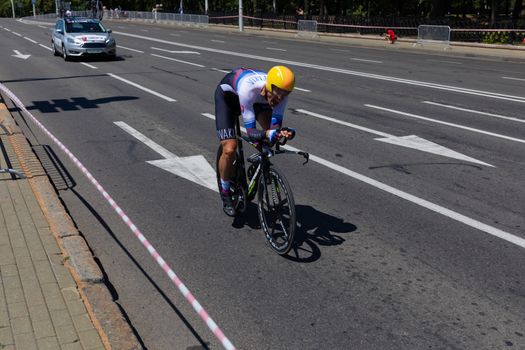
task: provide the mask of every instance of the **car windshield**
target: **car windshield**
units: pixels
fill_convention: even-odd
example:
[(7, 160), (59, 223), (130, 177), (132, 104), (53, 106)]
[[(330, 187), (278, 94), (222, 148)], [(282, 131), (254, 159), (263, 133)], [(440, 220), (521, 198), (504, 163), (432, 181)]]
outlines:
[(66, 32), (71, 33), (105, 33), (106, 31), (104, 27), (99, 23), (95, 22), (66, 22)]

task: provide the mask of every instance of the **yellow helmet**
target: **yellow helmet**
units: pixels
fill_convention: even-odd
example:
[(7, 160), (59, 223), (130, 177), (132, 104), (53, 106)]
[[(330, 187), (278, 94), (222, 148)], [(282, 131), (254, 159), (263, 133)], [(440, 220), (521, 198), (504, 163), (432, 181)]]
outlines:
[(288, 68), (284, 66), (274, 66), (268, 71), (267, 75), (266, 86), (266, 90), (272, 92), (272, 85), (283, 90), (290, 92), (293, 90), (295, 83), (295, 77), (293, 72)]

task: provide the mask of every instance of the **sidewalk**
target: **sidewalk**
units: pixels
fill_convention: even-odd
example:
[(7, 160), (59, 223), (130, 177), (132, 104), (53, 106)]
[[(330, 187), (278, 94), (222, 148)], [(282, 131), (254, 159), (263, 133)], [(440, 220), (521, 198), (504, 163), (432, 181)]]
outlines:
[(103, 274), (96, 264), (87, 246), (63, 208), (40, 163), (32, 151), (31, 147), (0, 98), (0, 168), (12, 168), (26, 175), (25, 179), (6, 173), (0, 174), (0, 350), (65, 349), (137, 349), (141, 347), (111, 296), (104, 282)]

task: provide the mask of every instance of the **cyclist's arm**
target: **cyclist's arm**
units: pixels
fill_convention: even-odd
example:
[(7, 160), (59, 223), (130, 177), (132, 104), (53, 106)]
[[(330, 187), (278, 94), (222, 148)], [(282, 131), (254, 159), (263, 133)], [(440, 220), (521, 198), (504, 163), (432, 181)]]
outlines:
[(253, 106), (253, 96), (250, 94), (240, 94), (239, 99), (243, 121), (245, 127), (249, 138), (254, 141), (261, 141), (266, 139), (266, 135), (264, 131), (256, 129), (256, 119), (255, 112)]
[(272, 115), (271, 124), (270, 129), (276, 129), (281, 127), (283, 121), (284, 113), (288, 99), (288, 96), (285, 96), (282, 101), (278, 105), (273, 108)]
[(296, 133), (295, 129), (291, 128), (282, 128), (284, 112), (286, 109), (286, 105), (288, 100), (288, 96), (285, 97), (278, 105), (273, 108), (272, 116), (271, 125), (270, 129), (279, 129), (278, 133), (275, 137), (279, 139), (283, 137), (287, 139), (293, 139)]

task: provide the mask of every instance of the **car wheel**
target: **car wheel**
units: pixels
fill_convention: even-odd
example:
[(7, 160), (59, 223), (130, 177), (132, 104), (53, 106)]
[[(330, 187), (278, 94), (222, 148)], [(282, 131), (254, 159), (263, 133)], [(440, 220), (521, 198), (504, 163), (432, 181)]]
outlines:
[(64, 61), (68, 61), (69, 60), (69, 56), (68, 56), (65, 48), (63, 44), (62, 47), (62, 54)]
[(52, 47), (54, 56), (59, 56), (59, 53), (56, 49), (56, 47), (53, 41), (52, 42)]

